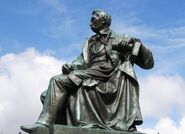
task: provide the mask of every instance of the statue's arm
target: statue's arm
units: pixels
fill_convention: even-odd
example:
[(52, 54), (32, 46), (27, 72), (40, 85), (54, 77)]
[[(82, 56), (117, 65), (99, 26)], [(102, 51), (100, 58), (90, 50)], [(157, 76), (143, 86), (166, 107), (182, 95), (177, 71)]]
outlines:
[(81, 54), (74, 60), (73, 61), (71, 64), (67, 64), (69, 63), (63, 65), (62, 68), (63, 75), (64, 74), (68, 74), (72, 71), (76, 70), (80, 70), (84, 69), (84, 64), (83, 55)]
[(132, 60), (134, 60), (131, 62), (133, 62), (142, 68), (147, 69), (149, 69), (153, 67), (154, 65), (154, 61), (152, 53), (149, 48), (145, 47), (139, 39), (131, 37), (127, 35), (124, 35), (123, 38), (124, 41), (127, 42), (125, 48), (127, 48), (128, 51), (130, 51)]
[(132, 51), (132, 54), (134, 58), (134, 63), (135, 63), (142, 68), (147, 69), (149, 69), (153, 67), (154, 65), (154, 61), (152, 53), (149, 48), (145, 47), (141, 42), (142, 41), (137, 40), (134, 44)]
[(154, 66), (154, 62), (152, 52), (148, 48), (143, 45), (139, 39), (135, 38), (132, 37), (127, 35), (123, 35), (118, 38), (118, 44), (112, 47), (114, 51), (114, 49), (118, 51), (123, 55), (125, 55), (124, 58), (124, 60), (130, 60), (131, 62), (136, 64), (142, 68), (147, 69), (149, 69), (153, 67)]
[(83, 57), (83, 53), (81, 53), (76, 59), (72, 61), (71, 66), (73, 70), (80, 70), (85, 69), (84, 58)]

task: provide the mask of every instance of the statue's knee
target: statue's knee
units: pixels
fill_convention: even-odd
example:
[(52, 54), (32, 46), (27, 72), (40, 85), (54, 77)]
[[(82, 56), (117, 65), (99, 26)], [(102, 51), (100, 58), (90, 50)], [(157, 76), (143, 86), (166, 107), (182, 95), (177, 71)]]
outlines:
[(66, 75), (60, 74), (62, 75), (57, 75), (52, 77), (50, 81), (50, 85), (54, 85), (58, 87), (58, 89), (59, 87), (62, 92), (67, 92), (65, 91), (69, 88), (71, 88), (72, 84), (72, 83)]
[(54, 82), (59, 81), (59, 77), (63, 77), (59, 75), (57, 75), (53, 76), (50, 80), (50, 82)]
[(45, 91), (41, 93), (40, 98), (40, 99), (43, 104), (46, 96), (47, 91)]
[(60, 74), (61, 75), (56, 75), (51, 78), (50, 82), (57, 82), (64, 83), (62, 82), (66, 83), (64, 82), (69, 81), (68, 77), (66, 75)]

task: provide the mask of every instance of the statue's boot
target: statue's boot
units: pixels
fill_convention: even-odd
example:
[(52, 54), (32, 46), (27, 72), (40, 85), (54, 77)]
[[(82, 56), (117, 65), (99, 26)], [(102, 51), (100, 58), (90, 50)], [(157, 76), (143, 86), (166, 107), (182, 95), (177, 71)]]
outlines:
[(20, 128), (24, 131), (28, 133), (29, 133), (37, 129), (38, 128), (49, 127), (43, 124), (37, 123), (36, 124), (30, 125), (22, 125)]
[(74, 84), (70, 81), (68, 77), (64, 75), (59, 75), (51, 78), (49, 86), (47, 92), (48, 93), (43, 94), (42, 98), (43, 104), (44, 102), (43, 108), (37, 121), (34, 125), (25, 125), (21, 126), (21, 129), (26, 132), (29, 133), (37, 129), (38, 128), (43, 127), (47, 127), (55, 121), (55, 118), (58, 110), (62, 108), (66, 99), (67, 95), (67, 89), (74, 89)]

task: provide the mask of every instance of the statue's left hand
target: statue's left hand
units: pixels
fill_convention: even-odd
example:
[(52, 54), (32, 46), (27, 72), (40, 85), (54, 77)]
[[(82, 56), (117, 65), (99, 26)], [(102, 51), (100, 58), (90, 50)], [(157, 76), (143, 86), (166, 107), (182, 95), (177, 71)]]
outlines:
[(69, 64), (65, 64), (62, 66), (62, 70), (63, 74), (69, 74), (72, 70), (72, 66)]
[(122, 51), (126, 51), (131, 52), (134, 45), (134, 41), (135, 40), (131, 39), (128, 41), (122, 40), (118, 45), (114, 45), (112, 46), (113, 50)]
[(123, 41), (125, 40), (121, 41), (122, 42), (118, 45), (120, 48), (121, 49), (125, 49), (123, 50), (131, 51), (132, 49), (134, 44), (134, 40), (132, 39), (128, 40), (130, 41)]

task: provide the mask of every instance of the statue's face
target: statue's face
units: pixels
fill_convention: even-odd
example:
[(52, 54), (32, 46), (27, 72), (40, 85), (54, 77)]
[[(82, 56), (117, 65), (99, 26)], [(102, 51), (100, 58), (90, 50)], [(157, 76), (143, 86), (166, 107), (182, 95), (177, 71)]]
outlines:
[(90, 26), (93, 32), (98, 33), (101, 29), (102, 31), (103, 26), (104, 28), (105, 22), (105, 21), (100, 13), (95, 12), (95, 13), (92, 14)]

